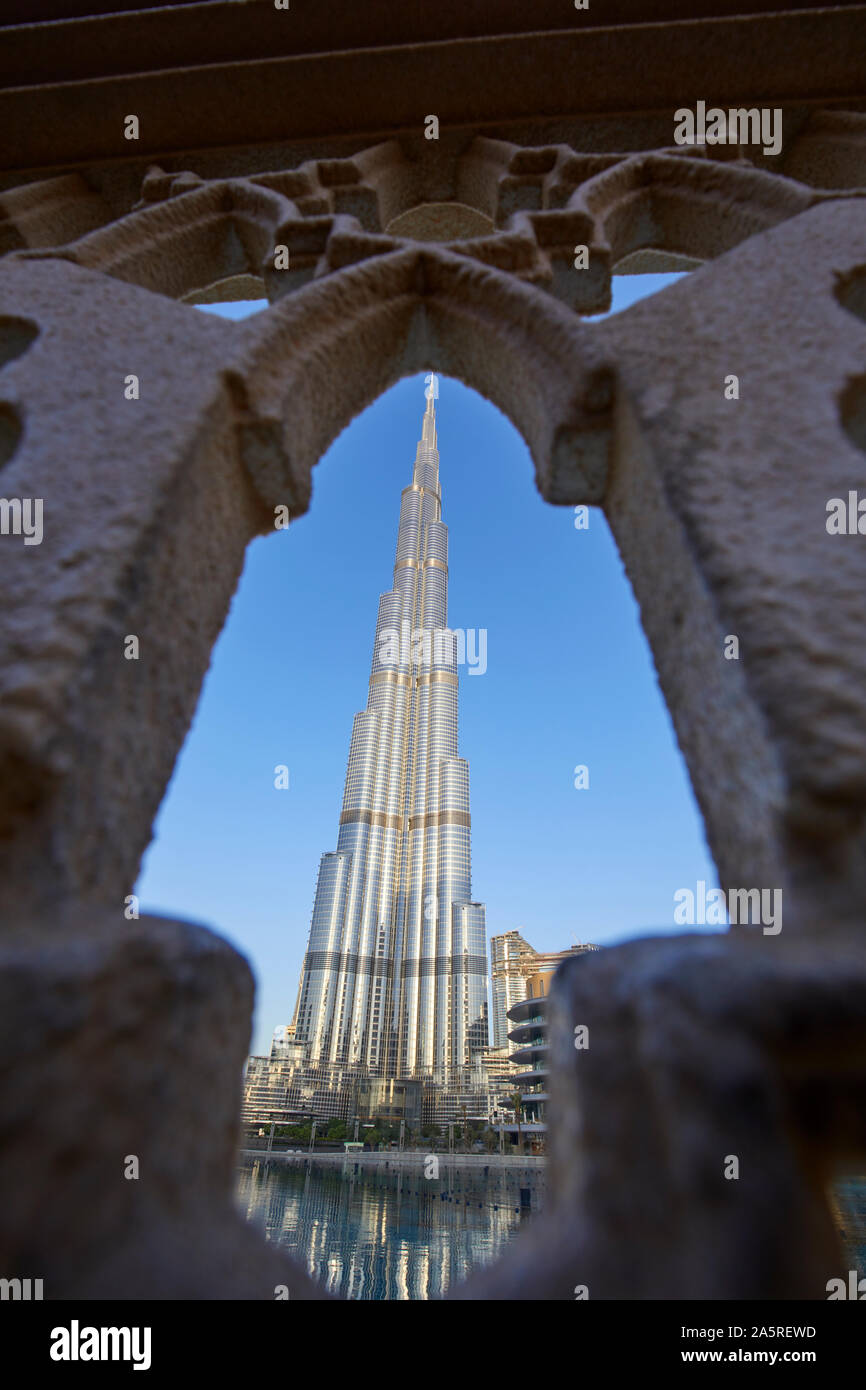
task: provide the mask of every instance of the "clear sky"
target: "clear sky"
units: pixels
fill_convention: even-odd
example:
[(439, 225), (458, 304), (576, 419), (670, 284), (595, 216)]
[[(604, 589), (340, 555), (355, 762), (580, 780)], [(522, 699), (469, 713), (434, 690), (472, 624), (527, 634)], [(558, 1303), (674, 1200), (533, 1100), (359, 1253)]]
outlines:
[[(575, 530), (573, 509), (552, 507), (539, 497), (527, 445), (498, 409), (456, 381), (441, 377), (437, 412), (444, 522), (449, 526), (449, 621), (452, 628), (487, 629), (487, 672), (461, 674), (460, 751), (470, 762), (474, 899), (486, 902), (489, 935), (517, 928), (537, 950), (559, 950), (581, 940), (607, 945), (633, 936), (674, 931), (675, 890), (719, 882), (618, 551), (601, 512), (591, 508), (589, 530)], [(379, 594), (390, 589), (401, 491), (410, 479), (425, 404), (422, 375), (399, 382), (346, 429), (315, 468), (312, 509), (286, 531), (253, 541), (227, 621), (213, 654), (197, 712), (161, 808), (136, 891), (144, 911), (202, 922), (228, 937), (251, 960), (258, 982), (254, 1051), (266, 1053), (273, 1028), (291, 1019), (309, 926), (320, 854), (335, 847), (353, 715), (365, 705)], [(613, 313), (679, 277), (615, 277)], [(263, 306), (232, 304), (210, 309), (235, 319)], [(276, 765), (289, 767), (289, 790), (274, 788)], [(589, 789), (574, 789), (576, 765), (589, 769)]]

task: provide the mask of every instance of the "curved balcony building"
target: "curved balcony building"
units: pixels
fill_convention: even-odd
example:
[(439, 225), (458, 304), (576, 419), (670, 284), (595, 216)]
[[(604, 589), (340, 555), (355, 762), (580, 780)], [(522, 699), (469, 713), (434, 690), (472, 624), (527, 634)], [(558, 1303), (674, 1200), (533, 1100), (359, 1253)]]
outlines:
[(512, 1139), (518, 1135), (536, 1145), (543, 1142), (546, 1126), (548, 1059), (547, 1020), (547, 992), (559, 963), (573, 955), (598, 950), (597, 946), (588, 943), (575, 945), (568, 950), (555, 953), (537, 953), (514, 932), (509, 934), (526, 950), (520, 950), (520, 964), (523, 976), (525, 995), (508, 1009), (506, 1017), (513, 1025), (506, 1035), (513, 1048), (509, 1061), (519, 1069), (508, 1078), (509, 1091), (519, 1093), (521, 1102), (520, 1126), (516, 1122), (503, 1126)]
[(508, 1034), (508, 1038), (518, 1046), (509, 1059), (519, 1070), (510, 1077), (511, 1086), (521, 1095), (522, 1118), (527, 1126), (539, 1125), (545, 1128), (545, 1110), (547, 1099), (547, 1054), (548, 1050), (546, 1014), (547, 1000), (543, 996), (539, 998), (529, 997), (513, 1006), (507, 1016), (515, 1025)]

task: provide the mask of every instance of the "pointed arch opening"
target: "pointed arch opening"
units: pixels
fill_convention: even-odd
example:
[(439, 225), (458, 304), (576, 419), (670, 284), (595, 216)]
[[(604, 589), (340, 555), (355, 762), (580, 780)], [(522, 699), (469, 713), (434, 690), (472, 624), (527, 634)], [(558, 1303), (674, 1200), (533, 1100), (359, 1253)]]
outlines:
[[(616, 545), (599, 507), (551, 507), (532, 489), (529, 450), (509, 420), (471, 389), (446, 377), (438, 417), (444, 512), (451, 530), (449, 624), (464, 633), (467, 661), (460, 673), (461, 753), (471, 764), (473, 896), (486, 899), (488, 935), (520, 931), (542, 954), (589, 941), (600, 946), (637, 933), (676, 931), (674, 894), (682, 887), (715, 885), (715, 871)], [(316, 467), (313, 506), (284, 532), (253, 541), (229, 620), (219, 640), (192, 731), (178, 764), (137, 889), (145, 908), (212, 920), (253, 958), (259, 977), (259, 1026), (248, 1093), (261, 1095), (269, 1058), (291, 1054), (297, 1039), (289, 1011), (302, 973), (319, 855), (333, 843), (351, 721), (363, 705), (378, 594), (387, 588), (395, 525), (420, 410), (421, 380), (413, 374), (388, 389), (343, 430)], [(500, 1248), (519, 1223), (502, 1219), (496, 1240), (482, 1227), (441, 1268), (443, 1288)], [(536, 1133), (545, 1080), (535, 1061), (518, 1076), (524, 1134)], [(279, 1179), (280, 1197), (294, 1212), (292, 1252), (306, 1256), (301, 1194), (290, 1175)], [(308, 1143), (313, 1131), (295, 1116), (277, 1142), (292, 1147)], [(351, 1131), (337, 1114), (319, 1132), (339, 1142)], [(259, 1210), (256, 1186), (247, 1173), (240, 1190), (248, 1210)], [(434, 1296), (441, 1288), (410, 1281), (408, 1297)], [(383, 1228), (389, 1219), (388, 1199), (380, 1194)], [(352, 1282), (333, 1291), (352, 1296)], [(389, 1285), (378, 1296), (402, 1296)]]

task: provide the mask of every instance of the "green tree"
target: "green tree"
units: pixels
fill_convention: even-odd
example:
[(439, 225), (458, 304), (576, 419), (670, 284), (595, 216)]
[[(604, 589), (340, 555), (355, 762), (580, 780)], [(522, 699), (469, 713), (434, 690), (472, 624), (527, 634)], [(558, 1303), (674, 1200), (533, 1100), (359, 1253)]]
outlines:
[(280, 1126), (279, 1130), (275, 1132), (275, 1138), (278, 1132), (282, 1138), (299, 1143), (309, 1143), (311, 1128), (310, 1122), (288, 1126)]

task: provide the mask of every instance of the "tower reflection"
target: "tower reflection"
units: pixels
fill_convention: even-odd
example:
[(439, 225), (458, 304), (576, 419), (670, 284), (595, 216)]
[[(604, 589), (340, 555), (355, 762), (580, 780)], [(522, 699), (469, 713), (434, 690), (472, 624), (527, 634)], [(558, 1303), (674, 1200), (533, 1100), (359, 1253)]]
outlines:
[(470, 1270), (495, 1258), (543, 1200), (545, 1175), (542, 1167), (469, 1168), (440, 1159), (438, 1179), (425, 1180), (422, 1154), (415, 1163), (372, 1167), (350, 1157), (336, 1164), (310, 1158), (287, 1164), (252, 1160), (239, 1170), (236, 1199), (245, 1218), (262, 1225), (269, 1239), (306, 1264), (309, 1273), (341, 1298), (373, 1300), (422, 1300), (442, 1297), (450, 1285), (464, 1278)]

